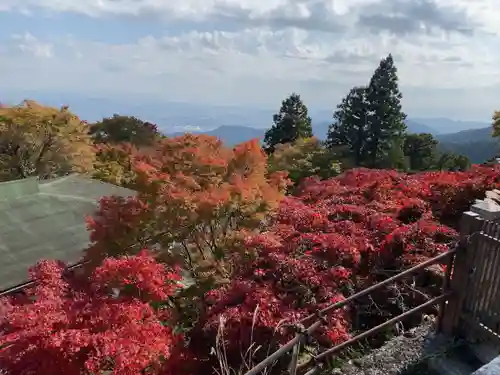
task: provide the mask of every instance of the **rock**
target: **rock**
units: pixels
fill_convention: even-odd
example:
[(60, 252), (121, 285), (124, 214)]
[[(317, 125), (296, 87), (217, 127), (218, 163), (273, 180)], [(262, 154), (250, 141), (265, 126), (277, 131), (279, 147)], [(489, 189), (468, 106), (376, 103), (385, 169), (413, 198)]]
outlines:
[(411, 329), (413, 330), (406, 331), (404, 332), (404, 336), (408, 338), (412, 338), (416, 337), (417, 334), (415, 330)]
[(442, 282), (443, 276), (444, 278), (445, 273), (442, 267), (438, 264), (434, 264), (426, 268), (424, 272), (426, 272), (431, 278), (440, 282)]
[[(438, 349), (434, 344), (436, 338), (432, 331), (432, 322), (427, 321), (421, 325), (411, 330), (410, 337), (403, 335), (394, 338), (381, 347), (370, 352), (354, 361), (350, 361), (340, 368), (335, 370), (332, 374), (353, 375), (400, 375), (408, 368), (434, 352)], [(417, 374), (428, 374), (425, 371)], [(439, 348), (443, 343), (439, 343)]]
[(499, 203), (500, 201), (500, 195), (498, 190), (494, 190), (490, 191), (487, 191), (486, 194), (486, 199), (488, 199), (496, 203)]
[(472, 375), (496, 375), (500, 374), (500, 356), (483, 366), (474, 372)]

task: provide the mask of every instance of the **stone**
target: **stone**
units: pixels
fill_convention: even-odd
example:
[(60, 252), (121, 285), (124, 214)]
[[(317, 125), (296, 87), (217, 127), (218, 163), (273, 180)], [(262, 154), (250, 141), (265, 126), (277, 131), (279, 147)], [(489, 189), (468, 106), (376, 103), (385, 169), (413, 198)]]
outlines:
[(500, 205), (493, 200), (489, 198), (485, 198), (484, 200), (476, 200), (476, 203), (471, 207), (471, 211), (479, 215), (485, 219), (495, 221), (500, 218)]
[(499, 375), (500, 373), (500, 356), (483, 366), (474, 372), (472, 375)]

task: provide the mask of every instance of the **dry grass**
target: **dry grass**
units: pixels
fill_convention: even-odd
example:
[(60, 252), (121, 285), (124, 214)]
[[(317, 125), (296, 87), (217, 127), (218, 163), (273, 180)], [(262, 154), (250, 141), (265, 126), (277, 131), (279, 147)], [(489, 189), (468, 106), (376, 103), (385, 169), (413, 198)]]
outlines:
[[(252, 322), (252, 327), (250, 335), (250, 344), (248, 348), (241, 353), (241, 365), (237, 368), (231, 368), (228, 363), (226, 348), (226, 342), (224, 338), (225, 328), (225, 319), (223, 315), (220, 315), (218, 331), (216, 339), (216, 346), (214, 349), (214, 354), (217, 358), (219, 364), (219, 368), (214, 369), (217, 375), (242, 375), (249, 371), (257, 364), (254, 359), (257, 357), (257, 353), (266, 350), (266, 357), (271, 354), (271, 345), (268, 346), (267, 350), (254, 342), (253, 338), (255, 325), (256, 324), (259, 311), (259, 307), (258, 305), (254, 311)], [(277, 362), (274, 362), (259, 373), (263, 375), (269, 375)], [(286, 320), (283, 320), (278, 323), (274, 330), (274, 335), (282, 327)]]

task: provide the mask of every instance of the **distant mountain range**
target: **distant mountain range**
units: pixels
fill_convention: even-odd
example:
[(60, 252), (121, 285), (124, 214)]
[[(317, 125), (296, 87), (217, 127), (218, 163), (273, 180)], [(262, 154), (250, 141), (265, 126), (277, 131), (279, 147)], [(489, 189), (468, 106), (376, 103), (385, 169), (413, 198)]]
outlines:
[(462, 130), (455, 133), (445, 134), (439, 134), (435, 135), (436, 139), (443, 142), (452, 143), (477, 142), (475, 141), (496, 141), (492, 136), (492, 130), (491, 126), (483, 127), (484, 128)]
[[(454, 133), (442, 134), (429, 126), (418, 121), (407, 119), (408, 131), (414, 133), (432, 133), (439, 142), (439, 149), (442, 151), (451, 152), (467, 156), (474, 163), (482, 163), (492, 158), (498, 154), (498, 140), (491, 137), (491, 126), (474, 129), (462, 130)], [(194, 131), (191, 133), (200, 134), (205, 134), (217, 137), (223, 141), (226, 145), (234, 145), (255, 138), (263, 139), (267, 129), (249, 127), (245, 126), (235, 126), (225, 125), (206, 131)], [(325, 140), (330, 122), (321, 122), (313, 123), (313, 132), (319, 138)], [(459, 128), (466, 126), (461, 123), (462, 122), (444, 119), (440, 120), (445, 120), (449, 125), (453, 124), (454, 127)], [(185, 132), (178, 132), (169, 134), (171, 136), (181, 135)], [(477, 126), (478, 124), (485, 125), (484, 123), (473, 123)]]
[(491, 127), (489, 126), (484, 128), (463, 130), (455, 133), (438, 135), (436, 137), (439, 141), (439, 149), (442, 151), (453, 152), (457, 154), (465, 155), (474, 163), (482, 163), (499, 155), (500, 151), (500, 140), (496, 139), (491, 136)]
[[(228, 125), (223, 125), (211, 130), (203, 131), (200, 130), (196, 131), (188, 131), (195, 134), (205, 134), (219, 138), (226, 144), (231, 146), (254, 138), (264, 139), (264, 136), (267, 129), (244, 126)], [(424, 124), (419, 123), (412, 120), (407, 120), (408, 131), (415, 133), (426, 133), (437, 134), (435, 130)], [(324, 121), (321, 121), (313, 123), (313, 133), (320, 139), (325, 140), (330, 123), (331, 122)], [(178, 132), (167, 134), (170, 136), (175, 136), (184, 134), (186, 132)]]
[[(19, 90), (18, 92), (12, 92), (7, 96), (0, 97), (0, 101), (9, 104), (16, 104), (25, 99), (33, 99), (43, 104), (54, 106), (69, 105), (71, 110), (78, 114), (81, 118), (90, 122), (111, 116), (115, 113), (135, 116), (147, 121), (155, 123), (166, 133), (184, 132), (187, 128), (207, 131), (223, 125), (238, 126), (244, 126), (254, 128), (267, 128), (271, 126), (273, 113), (278, 109), (273, 107), (267, 109), (247, 107), (223, 106), (217, 106), (200, 103), (187, 103), (166, 101), (155, 97), (137, 96), (123, 96), (119, 97), (108, 95), (93, 97), (83, 93), (73, 92), (48, 92)], [(422, 118), (412, 117), (407, 121), (410, 128), (417, 132), (429, 132), (433, 134), (455, 133), (463, 130), (489, 127), (487, 122), (458, 121), (446, 118)], [(319, 136), (326, 133), (327, 126), (332, 120), (332, 109), (310, 109), (310, 114), (315, 124), (315, 130)]]
[[(115, 113), (135, 116), (150, 122), (156, 123), (163, 132), (170, 135), (190, 131), (201, 132), (219, 137), (227, 144), (233, 145), (252, 138), (263, 138), (265, 131), (272, 123), (272, 116), (276, 109), (267, 109), (227, 106), (216, 106), (197, 103), (179, 103), (166, 101), (152, 97), (122, 97), (118, 98), (113, 96), (91, 97), (81, 93), (71, 92), (61, 92), (53, 93), (21, 90), (6, 97), (0, 97), (0, 102), (16, 104), (25, 99), (34, 99), (41, 103), (54, 106), (69, 104), (71, 109), (82, 118), (90, 122), (111, 116)], [(468, 156), (474, 162), (482, 162), (494, 156), (497, 152), (496, 141), (490, 137), (490, 124), (486, 122), (461, 121), (444, 118), (412, 118), (407, 119), (408, 131), (416, 133), (431, 133), (439, 139), (441, 149), (460, 153)], [(328, 127), (332, 120), (332, 110), (318, 110), (310, 109), (310, 115), (313, 120), (313, 129), (316, 136), (321, 139), (325, 139)]]
[[(243, 126), (238, 126), (224, 125), (208, 131), (193, 131), (190, 133), (197, 134), (204, 134), (217, 137), (221, 140), (227, 145), (231, 146), (256, 138), (263, 140), (265, 135), (266, 129), (261, 129)], [(186, 132), (175, 132), (177, 133), (168, 134), (166, 135), (173, 136), (178, 136), (183, 134)]]
[[(434, 135), (440, 142), (449, 143), (461, 143), (473, 141), (494, 141), (491, 137), (491, 131), (489, 126), (477, 129), (472, 129), (464, 130), (454, 133), (443, 134), (435, 129), (423, 123), (416, 120), (408, 119), (407, 122), (408, 131), (412, 133), (429, 133)], [(263, 139), (267, 129), (236, 125), (224, 125), (213, 129), (204, 131), (200, 130), (188, 130), (180, 132), (166, 133), (171, 136), (181, 135), (186, 132), (190, 132), (196, 134), (205, 134), (217, 137), (227, 144), (232, 145), (254, 138)], [(313, 133), (322, 140), (326, 139), (328, 128), (331, 122), (323, 121), (313, 122)], [(457, 125), (458, 121), (452, 121)]]

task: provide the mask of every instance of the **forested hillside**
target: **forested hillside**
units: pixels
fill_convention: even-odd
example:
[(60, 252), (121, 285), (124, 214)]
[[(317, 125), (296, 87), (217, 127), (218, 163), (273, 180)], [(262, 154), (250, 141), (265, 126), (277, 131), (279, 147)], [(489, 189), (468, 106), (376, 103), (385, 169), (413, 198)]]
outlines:
[(492, 137), (492, 130), (491, 126), (486, 128), (474, 129), (466, 130), (451, 134), (437, 135), (436, 138), (439, 142), (439, 149), (445, 152), (450, 152), (467, 156), (471, 161), (473, 163), (483, 163), (493, 158), (499, 154), (499, 144), (497, 140)]

